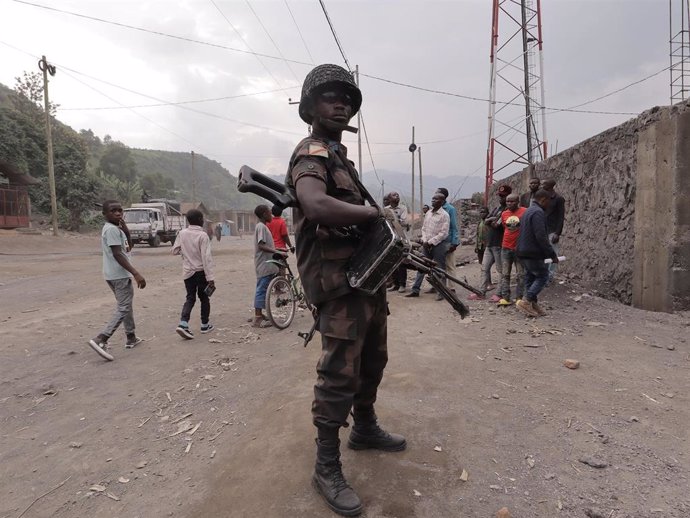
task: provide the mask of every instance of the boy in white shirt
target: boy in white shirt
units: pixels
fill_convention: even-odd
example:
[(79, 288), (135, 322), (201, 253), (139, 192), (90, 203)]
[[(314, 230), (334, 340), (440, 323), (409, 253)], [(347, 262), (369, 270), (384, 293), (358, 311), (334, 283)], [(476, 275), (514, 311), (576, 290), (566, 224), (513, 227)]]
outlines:
[(180, 322), (175, 331), (185, 339), (193, 339), (194, 336), (188, 325), (192, 310), (198, 296), (201, 306), (201, 327), (200, 331), (202, 334), (210, 332), (214, 327), (209, 321), (210, 313), (210, 306), (209, 291), (215, 290), (215, 285), (210, 240), (208, 235), (204, 228), (204, 220), (203, 215), (199, 210), (191, 209), (186, 215), (189, 226), (179, 232), (172, 249), (172, 255), (181, 255), (183, 260), (183, 275), (186, 291), (186, 299), (182, 309)]

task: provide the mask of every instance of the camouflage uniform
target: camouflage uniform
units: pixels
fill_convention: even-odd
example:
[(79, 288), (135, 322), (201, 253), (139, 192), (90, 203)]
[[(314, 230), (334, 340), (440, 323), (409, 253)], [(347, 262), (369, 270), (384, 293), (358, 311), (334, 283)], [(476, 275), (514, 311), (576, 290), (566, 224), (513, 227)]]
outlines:
[[(299, 209), (295, 209), (297, 266), (309, 301), (317, 306), (320, 316), (319, 327), (322, 337), (322, 354), (317, 366), (318, 379), (314, 388), (315, 396), (312, 407), (313, 422), (320, 429), (336, 429), (347, 424), (348, 413), (353, 406), (355, 414), (372, 413), (377, 391), (387, 360), (387, 311), (385, 287), (371, 297), (350, 287), (346, 278), (347, 262), (357, 246), (357, 241), (334, 237), (327, 229), (308, 220)], [(328, 195), (345, 202), (364, 206), (364, 197), (352, 175), (357, 174), (352, 164), (345, 164), (347, 150), (342, 144), (309, 137), (300, 142), (293, 153), (285, 182), (294, 189), (299, 179), (308, 176), (320, 179), (326, 184)]]

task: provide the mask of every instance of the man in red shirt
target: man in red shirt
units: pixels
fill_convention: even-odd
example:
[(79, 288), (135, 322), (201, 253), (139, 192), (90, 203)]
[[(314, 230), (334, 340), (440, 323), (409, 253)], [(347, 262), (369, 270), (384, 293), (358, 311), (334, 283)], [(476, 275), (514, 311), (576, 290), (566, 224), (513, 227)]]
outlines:
[(294, 254), (295, 249), (292, 245), (289, 237), (286, 222), (281, 216), (277, 216), (267, 223), (266, 224), (270, 231), (274, 241), (275, 248), (279, 250), (289, 250)]
[(518, 301), (522, 298), (524, 290), (524, 283), (523, 268), (516, 255), (517, 244), (520, 232), (520, 220), (527, 209), (523, 207), (519, 207), (519, 196), (516, 194), (509, 194), (506, 199), (506, 208), (501, 214), (500, 220), (493, 223), (494, 227), (503, 226), (504, 231), (501, 254), (503, 275), (499, 287), (498, 295), (501, 297), (498, 304), (503, 306), (512, 304), (510, 284), (511, 280), (511, 271), (514, 264), (517, 277), (516, 296)]

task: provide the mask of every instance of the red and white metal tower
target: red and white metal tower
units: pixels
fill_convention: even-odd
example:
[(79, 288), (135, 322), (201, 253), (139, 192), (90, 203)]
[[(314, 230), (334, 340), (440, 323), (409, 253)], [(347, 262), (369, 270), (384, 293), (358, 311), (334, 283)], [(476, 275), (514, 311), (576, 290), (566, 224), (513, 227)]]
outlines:
[[(541, 0), (493, 0), (493, 10), (491, 34), (490, 73), (490, 97), (488, 123), (489, 129), (486, 163), (485, 201), (488, 201), (488, 193), (496, 175), (513, 164), (529, 165), (544, 160), (547, 156), (546, 122), (545, 115)], [(520, 142), (512, 142), (515, 136), (520, 136)], [(503, 99), (497, 102), (497, 95)], [(499, 37), (499, 26), (502, 32)]]
[(670, 64), (670, 99), (672, 105), (690, 98), (690, 0), (669, 0)]

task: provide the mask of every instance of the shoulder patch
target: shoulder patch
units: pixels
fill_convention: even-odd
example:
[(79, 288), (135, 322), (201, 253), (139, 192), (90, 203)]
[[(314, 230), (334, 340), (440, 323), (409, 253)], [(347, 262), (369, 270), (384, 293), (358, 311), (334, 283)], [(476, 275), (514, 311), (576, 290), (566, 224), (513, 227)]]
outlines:
[(317, 143), (310, 143), (308, 149), (308, 156), (316, 156), (326, 158), (330, 155), (328, 149), (325, 144)]

